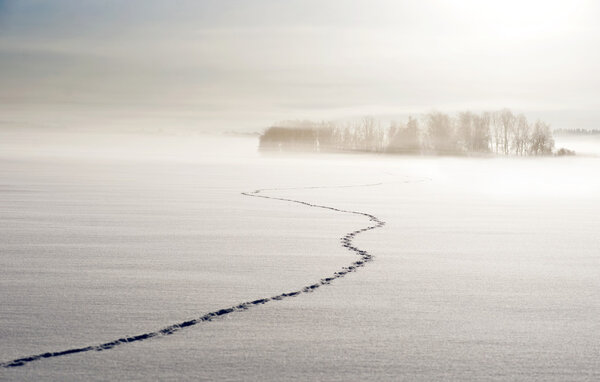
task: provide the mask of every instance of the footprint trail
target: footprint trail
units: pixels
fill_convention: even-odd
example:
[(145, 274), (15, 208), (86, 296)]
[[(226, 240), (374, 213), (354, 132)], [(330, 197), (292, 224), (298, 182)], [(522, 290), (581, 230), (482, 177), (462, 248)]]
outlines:
[(364, 216), (369, 219), (370, 225), (354, 231), (349, 232), (340, 238), (341, 245), (358, 256), (357, 260), (328, 276), (312, 284), (305, 286), (300, 289), (283, 293), (273, 296), (242, 303), (204, 314), (203, 316), (193, 319), (170, 325), (156, 331), (144, 333), (133, 336), (127, 336), (105, 343), (81, 347), (77, 347), (60, 351), (49, 352), (23, 357), (0, 363), (0, 367), (5, 368), (19, 367), (35, 361), (59, 357), (79, 353), (108, 350), (118, 346), (130, 343), (144, 341), (156, 337), (170, 335), (189, 327), (204, 323), (235, 313), (244, 311), (256, 306), (297, 296), (303, 293), (311, 293), (322, 286), (330, 284), (331, 282), (357, 270), (373, 260), (372, 254), (353, 245), (353, 239), (360, 233), (382, 227), (385, 223), (374, 215), (364, 212), (341, 209), (329, 206), (315, 204), (304, 201), (261, 194), (262, 191), (300, 189), (364, 187), (380, 185), (381, 183), (371, 184), (324, 187), (308, 187), (281, 189), (261, 189), (250, 192), (243, 192), (242, 195), (294, 203), (316, 208), (325, 209), (337, 212)]

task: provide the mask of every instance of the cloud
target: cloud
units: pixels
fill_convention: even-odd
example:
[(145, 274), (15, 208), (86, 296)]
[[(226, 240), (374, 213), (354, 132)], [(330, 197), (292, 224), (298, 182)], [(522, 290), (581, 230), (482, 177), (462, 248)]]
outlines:
[(312, 1), (184, 1), (173, 4), (160, 1), (128, 2), (107, 1), (87, 2), (58, 0), (54, 2), (25, 0), (4, 2), (0, 28), (0, 98), (7, 103), (85, 103), (108, 109), (110, 104), (149, 105), (156, 109), (185, 110), (200, 120), (215, 118), (237, 124), (240, 118), (254, 118), (246, 123), (260, 125), (274, 116), (325, 117), (328, 113), (334, 118), (357, 113), (389, 113), (393, 110), (455, 109), (509, 107), (522, 110), (596, 109), (599, 96), (599, 28), (591, 17), (598, 5), (583, 0), (574, 4), (506, 1), (494, 4), (472, 1), (458, 3), (376, 1), (372, 2)]

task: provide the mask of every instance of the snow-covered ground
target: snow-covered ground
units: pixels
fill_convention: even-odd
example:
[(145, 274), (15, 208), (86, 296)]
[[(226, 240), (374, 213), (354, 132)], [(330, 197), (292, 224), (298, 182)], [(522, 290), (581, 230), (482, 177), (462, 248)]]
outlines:
[(182, 329), (176, 333), (96, 351), (42, 359), (17, 367), (0, 369), (0, 380), (182, 380), (433, 380), (597, 380), (600, 376), (600, 293), (600, 157), (501, 159), (398, 157), (355, 155), (280, 156), (257, 154), (255, 139), (196, 136), (158, 136), (102, 135), (5, 130), (0, 137), (0, 363), (35, 354), (85, 347), (154, 331), (241, 303), (300, 289), (350, 265), (359, 258), (340, 244), (344, 234), (370, 225), (368, 217), (272, 199), (248, 197), (240, 193), (268, 188), (262, 194), (372, 214), (387, 225), (358, 234), (352, 243), (375, 257), (364, 267), (313, 292), (263, 304)]

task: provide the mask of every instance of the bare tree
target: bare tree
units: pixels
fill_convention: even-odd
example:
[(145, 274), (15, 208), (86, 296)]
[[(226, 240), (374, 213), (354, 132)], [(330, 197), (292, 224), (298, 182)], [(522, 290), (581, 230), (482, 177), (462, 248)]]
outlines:
[(418, 124), (417, 120), (410, 116), (405, 126), (394, 122), (389, 129), (390, 135), (389, 143), (386, 151), (396, 153), (416, 153), (420, 152), (421, 145), (420, 145)]
[(546, 155), (551, 154), (554, 147), (554, 141), (549, 125), (545, 123), (538, 120), (535, 124), (533, 130), (531, 137), (530, 149), (530, 153), (534, 155)]
[(473, 128), (471, 150), (475, 152), (490, 152), (490, 127), (491, 117), (490, 113), (486, 112), (479, 115), (474, 115), (473, 117), (472, 124)]
[(522, 113), (516, 117), (516, 121), (514, 131), (512, 138), (512, 147), (516, 155), (525, 155), (529, 152), (530, 127), (526, 117)]
[(502, 127), (502, 144), (503, 152), (506, 156), (510, 154), (510, 150), (509, 141), (513, 132), (514, 127), (516, 119), (512, 113), (509, 109), (504, 109), (500, 111), (500, 119)]
[(457, 149), (456, 141), (450, 117), (444, 113), (436, 112), (431, 112), (426, 117), (427, 129), (427, 133), (431, 147), (439, 154), (445, 154), (456, 153)]
[(380, 126), (379, 122), (374, 117), (369, 116), (363, 117), (358, 126), (358, 139), (359, 145), (361, 150), (368, 151), (379, 152), (383, 150), (384, 133)]
[(468, 112), (461, 112), (458, 117), (457, 136), (457, 141), (459, 148), (466, 152), (472, 151), (473, 147), (473, 125), (474, 113)]
[(502, 138), (502, 121), (500, 112), (493, 112), (491, 115), (491, 141), (494, 153), (499, 154), (501, 151), (501, 146), (503, 141)]
[(334, 122), (327, 122), (323, 121), (316, 127), (316, 134), (317, 140), (316, 144), (318, 152), (319, 151), (335, 148), (336, 144), (336, 133), (337, 127)]

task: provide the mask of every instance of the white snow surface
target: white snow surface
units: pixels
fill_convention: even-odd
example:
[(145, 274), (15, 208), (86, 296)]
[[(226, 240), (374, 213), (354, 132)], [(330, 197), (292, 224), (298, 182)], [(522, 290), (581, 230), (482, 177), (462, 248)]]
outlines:
[(301, 155), (259, 155), (254, 138), (219, 138), (203, 136), (135, 136), (22, 131), (14, 128), (0, 133), (0, 363), (42, 353), (93, 345), (153, 331), (224, 308), (302, 288), (329, 276), (358, 259), (339, 242), (346, 233), (369, 226), (369, 218), (289, 202), (244, 196), (240, 193), (269, 188), (262, 194), (372, 214), (387, 225), (355, 236), (354, 244), (374, 257), (363, 267), (316, 290), (187, 327), (175, 333), (104, 350), (42, 359), (17, 367), (0, 369), (0, 380), (204, 380), (337, 381), (360, 380), (598, 380), (600, 376), (600, 178), (600, 158), (581, 156), (565, 158), (438, 158), (399, 156), (325, 154)]

